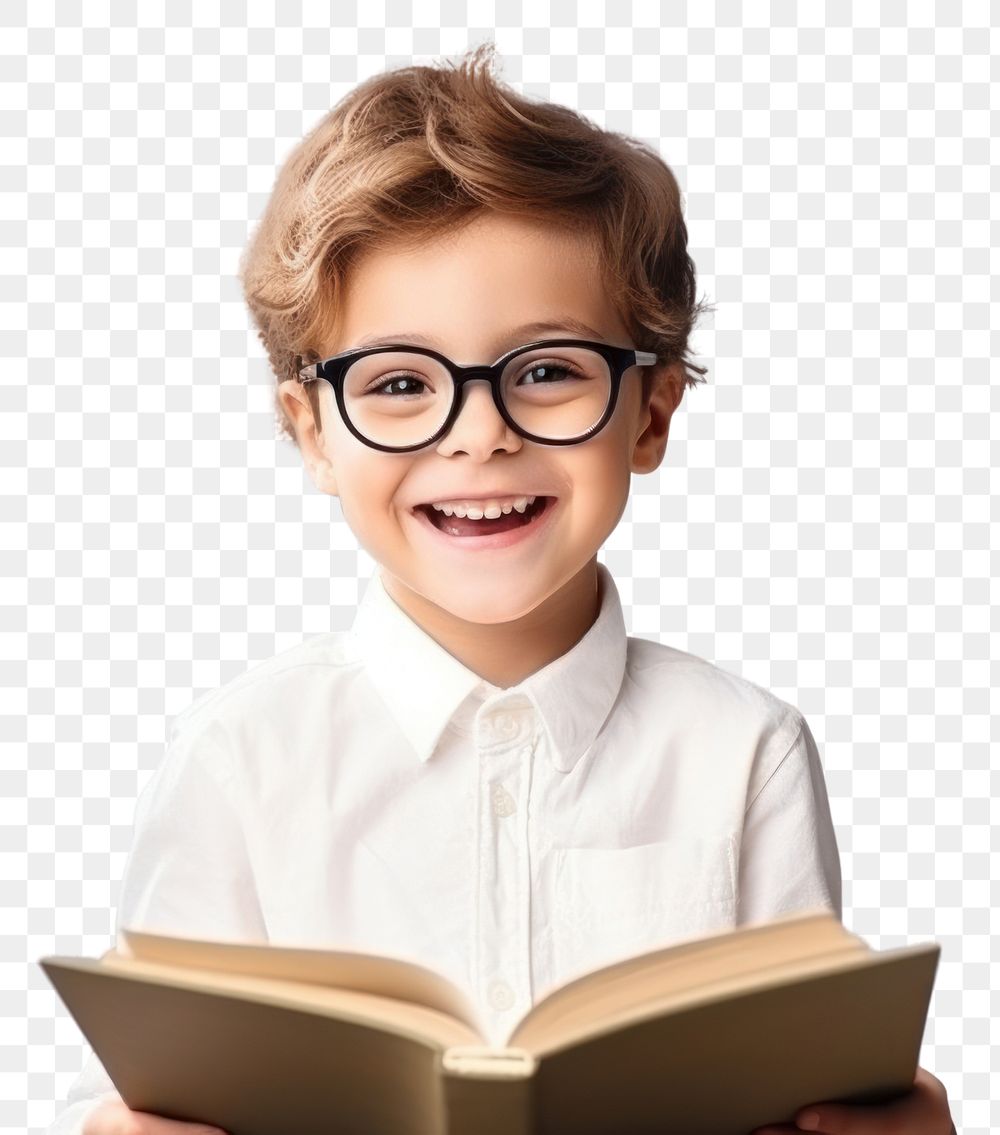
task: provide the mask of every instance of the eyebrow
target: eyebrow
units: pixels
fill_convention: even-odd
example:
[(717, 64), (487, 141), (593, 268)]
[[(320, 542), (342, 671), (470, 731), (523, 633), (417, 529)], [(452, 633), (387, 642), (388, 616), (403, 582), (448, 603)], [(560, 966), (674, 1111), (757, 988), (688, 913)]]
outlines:
[[(536, 321), (511, 328), (497, 338), (495, 346), (513, 345), (544, 333), (563, 331), (604, 342), (605, 336), (577, 318), (570, 316), (556, 316), (549, 319)], [(393, 344), (415, 344), (441, 350), (441, 346), (432, 338), (417, 332), (404, 332), (385, 335), (371, 335), (358, 340), (351, 349), (357, 349), (362, 347)]]

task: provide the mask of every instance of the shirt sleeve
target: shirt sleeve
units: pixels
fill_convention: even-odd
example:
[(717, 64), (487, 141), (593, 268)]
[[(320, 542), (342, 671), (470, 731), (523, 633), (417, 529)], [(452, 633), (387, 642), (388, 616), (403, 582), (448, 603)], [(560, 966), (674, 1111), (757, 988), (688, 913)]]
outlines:
[(83, 1068), (69, 1088), (66, 1103), (58, 1112), (47, 1130), (45, 1135), (81, 1135), (86, 1117), (105, 1099), (119, 1100), (120, 1096), (106, 1071), (93, 1052), (88, 1048)]
[[(245, 836), (236, 784), (220, 749), (204, 735), (193, 740), (185, 736), (172, 738), (164, 760), (140, 793), (134, 815), (133, 842), (124, 868), (116, 919), (117, 947), (125, 950), (122, 927), (183, 936), (242, 941), (267, 941), (267, 932)], [(46, 1135), (81, 1135), (86, 1117), (104, 1100), (122, 1098), (93, 1051), (88, 1048), (85, 1063), (70, 1087), (65, 1105), (56, 1113)]]
[(737, 925), (765, 921), (802, 909), (826, 906), (842, 919), (841, 871), (834, 827), (819, 752), (807, 722), (796, 712), (798, 726), (793, 742), (749, 803), (744, 818), (738, 873)]

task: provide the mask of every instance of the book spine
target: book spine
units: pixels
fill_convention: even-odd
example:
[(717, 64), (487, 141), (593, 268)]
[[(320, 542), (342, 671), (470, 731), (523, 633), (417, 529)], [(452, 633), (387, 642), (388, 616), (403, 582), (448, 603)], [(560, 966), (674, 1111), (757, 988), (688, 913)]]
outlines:
[(498, 1049), (476, 1046), (456, 1046), (443, 1053), (441, 1068), (446, 1135), (531, 1135), (533, 1130), (532, 1113), (532, 1091), (536, 1061), (528, 1051), (514, 1048)]

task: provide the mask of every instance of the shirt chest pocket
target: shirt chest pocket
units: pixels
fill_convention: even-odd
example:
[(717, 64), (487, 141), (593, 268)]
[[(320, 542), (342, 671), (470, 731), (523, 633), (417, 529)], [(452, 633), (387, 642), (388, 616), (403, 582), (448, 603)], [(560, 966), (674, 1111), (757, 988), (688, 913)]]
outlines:
[(735, 927), (735, 866), (731, 839), (711, 847), (696, 841), (680, 845), (674, 839), (621, 848), (554, 848), (553, 874), (554, 896), (551, 933), (553, 970), (559, 982), (579, 973), (689, 937), (696, 937)]

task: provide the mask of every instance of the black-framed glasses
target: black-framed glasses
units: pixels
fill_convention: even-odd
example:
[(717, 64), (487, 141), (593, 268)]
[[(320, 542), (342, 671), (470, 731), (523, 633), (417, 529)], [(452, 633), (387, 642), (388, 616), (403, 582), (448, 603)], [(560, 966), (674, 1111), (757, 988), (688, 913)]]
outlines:
[(411, 452), (436, 442), (450, 430), (460, 411), (462, 390), (469, 381), (489, 382), (495, 406), (508, 426), (525, 439), (545, 445), (571, 445), (590, 439), (604, 427), (614, 411), (623, 375), (633, 367), (656, 364), (657, 354), (580, 339), (545, 339), (513, 349), (491, 365), (460, 365), (430, 348), (399, 344), (352, 349), (298, 369), (299, 380), (305, 384), (322, 378), (332, 385), (340, 413), (351, 432), (366, 445), (387, 452)]

